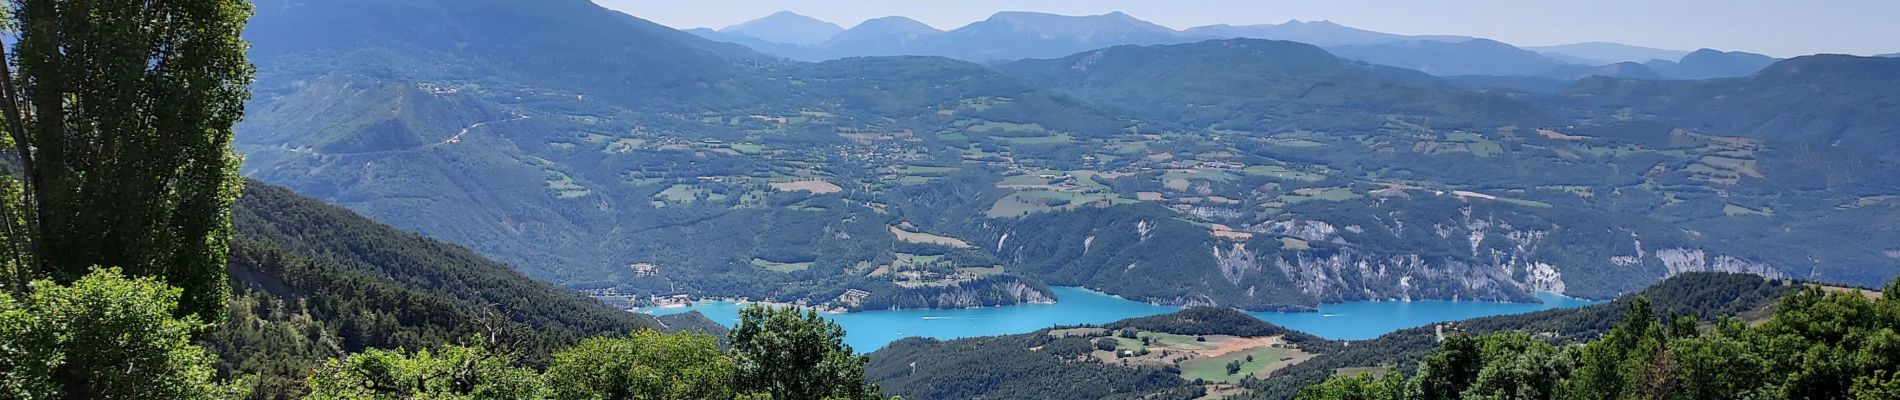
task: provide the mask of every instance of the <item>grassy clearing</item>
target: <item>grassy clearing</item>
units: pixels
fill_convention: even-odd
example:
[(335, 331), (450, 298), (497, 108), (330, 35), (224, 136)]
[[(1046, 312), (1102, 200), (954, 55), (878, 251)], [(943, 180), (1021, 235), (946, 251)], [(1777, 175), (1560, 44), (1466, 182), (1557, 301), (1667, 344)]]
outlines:
[(730, 148), (740, 153), (748, 155), (754, 155), (762, 153), (768, 148), (764, 145), (748, 143), (737, 143), (730, 145)]
[(943, 176), (958, 171), (960, 168), (952, 167), (922, 166), (911, 165), (906, 165), (898, 169), (897, 173), (904, 175), (917, 176)]
[[(1200, 379), (1213, 382), (1233, 383), (1247, 377), (1254, 376), (1270, 366), (1286, 359), (1296, 359), (1300, 353), (1298, 350), (1269, 347), (1256, 347), (1247, 350), (1235, 352), (1216, 357), (1199, 358), (1182, 362), (1180, 368), (1182, 377), (1189, 380)], [(1241, 368), (1235, 373), (1229, 375), (1227, 365), (1237, 361), (1241, 363)], [(1251, 355), (1252, 361), (1247, 360)]]
[(564, 173), (556, 172), (552, 172), (546, 183), (549, 189), (553, 191), (556, 197), (565, 199), (582, 197), (591, 194), (591, 190), (582, 186), (572, 178)]
[(1549, 203), (1531, 200), (1499, 197), (1495, 200), (1507, 203), (1523, 206), (1539, 208), (1552, 208), (1555, 206)]
[(1297, 189), (1291, 194), (1281, 196), (1280, 201), (1287, 204), (1295, 204), (1307, 201), (1348, 201), (1363, 197), (1347, 187), (1326, 187), (1322, 188), (1305, 188)]
[(1304, 139), (1276, 138), (1268, 141), (1269, 144), (1280, 147), (1301, 148), (1311, 148), (1324, 147), (1325, 143)]
[(1478, 199), (1503, 202), (1516, 205), (1541, 208), (1550, 208), (1555, 207), (1551, 204), (1537, 201), (1509, 198), (1474, 192), (1466, 191), (1453, 191), (1452, 194), (1456, 196), (1468, 199)]
[(642, 147), (647, 143), (642, 139), (626, 138), (624, 139), (618, 139), (606, 144), (600, 152), (607, 154), (623, 154)]
[(894, 182), (900, 185), (910, 186), (927, 184), (939, 178), (923, 176), (901, 176), (894, 180)]
[(812, 262), (786, 263), (775, 262), (759, 258), (753, 258), (750, 263), (755, 266), (776, 272), (787, 273), (806, 270), (810, 268), (813, 264)]
[(677, 184), (669, 187), (656, 195), (654, 199), (665, 202), (685, 204), (695, 201), (700, 190), (690, 185), (681, 184)]
[(1223, 183), (1233, 181), (1237, 177), (1229, 172), (1217, 170), (1194, 169), (1196, 170), (1183, 170), (1171, 171), (1163, 174), (1160, 179), (1164, 181), (1181, 180), (1203, 180)]
[(959, 103), (959, 108), (980, 112), (999, 107), (1006, 107), (1013, 104), (1013, 99), (1000, 97), (990, 97), (986, 96), (969, 99), (962, 99)]
[(1723, 210), (1725, 215), (1732, 217), (1741, 216), (1749, 216), (1774, 217), (1773, 208), (1765, 207), (1759, 210), (1730, 203), (1726, 203)]
[(1502, 146), (1495, 142), (1477, 134), (1461, 132), (1455, 132), (1447, 135), (1447, 140), (1459, 144), (1456, 148), (1463, 151), (1469, 152), (1478, 157), (1491, 157), (1502, 152)]
[(1048, 131), (1043, 127), (1034, 123), (1028, 124), (988, 121), (970, 123), (965, 129), (970, 132), (981, 133), (1039, 133)]
[(970, 248), (973, 247), (966, 242), (955, 238), (925, 233), (908, 231), (895, 226), (889, 226), (889, 231), (895, 235), (897, 240), (908, 243), (945, 246), (957, 248)]
[(784, 182), (773, 183), (769, 185), (775, 189), (781, 191), (804, 191), (816, 194), (824, 194), (842, 192), (842, 187), (822, 180), (805, 180), (807, 181)]
[(1137, 336), (1148, 338), (1155, 347), (1166, 347), (1171, 349), (1188, 350), (1211, 350), (1217, 346), (1209, 343), (1196, 340), (1197, 336), (1155, 332), (1141, 332)]
[(1044, 173), (1030, 173), (1028, 174), (1007, 176), (996, 185), (1000, 188), (1016, 187), (1035, 186), (1046, 186), (1052, 183), (1053, 179), (1043, 177), (1040, 175), (1051, 175)]
[(1061, 135), (1045, 136), (1011, 137), (993, 136), (991, 138), (1010, 145), (1044, 145), (1069, 144), (1073, 142), (1073, 137), (1066, 134)]
[(1280, 166), (1271, 166), (1264, 165), (1260, 166), (1249, 166), (1241, 171), (1247, 175), (1264, 176), (1281, 180), (1311, 182), (1316, 182), (1325, 179), (1325, 176), (1304, 172), (1296, 171)]
[(1137, 201), (1124, 198), (1114, 193), (1089, 191), (1084, 192), (1048, 190), (1022, 190), (999, 199), (985, 214), (991, 218), (1013, 218), (1035, 213), (1074, 209), (1096, 203), (1125, 204), (1135, 203)]

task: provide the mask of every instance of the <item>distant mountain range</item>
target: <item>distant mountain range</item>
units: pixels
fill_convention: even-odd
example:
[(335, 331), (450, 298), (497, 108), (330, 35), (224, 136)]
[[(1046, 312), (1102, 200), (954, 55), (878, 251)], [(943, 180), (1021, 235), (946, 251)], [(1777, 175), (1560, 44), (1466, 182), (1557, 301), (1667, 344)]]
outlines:
[(1481, 75), (1540, 75), (1548, 71), (1571, 64), (1530, 51), (1488, 39), (1471, 39), (1459, 42), (1416, 40), (1366, 45), (1332, 46), (1326, 49), (1338, 56), (1377, 64), (1402, 67), (1440, 76)]
[(1607, 64), (1625, 62), (1645, 63), (1654, 60), (1677, 60), (1690, 53), (1688, 51), (1661, 49), (1629, 45), (1610, 42), (1586, 42), (1562, 45), (1529, 47), (1524, 49), (1541, 53), (1568, 62), (1580, 64)]
[(1569, 80), (1592, 76), (1644, 79), (1696, 79), (1746, 76), (1776, 60), (1770, 57), (1748, 53), (1696, 52), (1660, 49), (1605, 42), (1582, 43), (1525, 49), (1489, 39), (1447, 35), (1400, 35), (1353, 28), (1328, 21), (1289, 21), (1281, 24), (1201, 26), (1178, 31), (1119, 12), (1088, 16), (1073, 16), (1028, 12), (1005, 12), (947, 32), (901, 16), (872, 19), (845, 31), (834, 25), (788, 12), (778, 12), (767, 17), (718, 30), (702, 28), (687, 31), (705, 38), (743, 45), (765, 53), (803, 61), (818, 61), (859, 56), (925, 55), (950, 57), (975, 62), (1057, 58), (1080, 52), (1122, 45), (1158, 45), (1240, 38), (1291, 41), (1317, 45), (1343, 58), (1422, 71), (1437, 76), (1514, 76)]
[(1875, 57), (1896, 58), (1900, 58), (1900, 53), (1895, 53), (1891, 54), (1889, 54), (1879, 55)]
[(1296, 19), (1280, 24), (1269, 24), (1236, 26), (1223, 24), (1197, 27), (1182, 31), (1185, 35), (1197, 38), (1245, 38), (1293, 41), (1325, 47), (1336, 46), (1369, 45), (1408, 41), (1460, 42), (1472, 39), (1472, 37), (1435, 35), (1427, 36), (1409, 36), (1370, 31), (1344, 26), (1328, 21), (1303, 22)]
[(771, 42), (805, 45), (821, 43), (846, 30), (835, 24), (823, 21), (786, 11), (781, 11), (762, 18), (718, 30), (726, 34), (747, 36)]
[(1665, 76), (1674, 79), (1704, 79), (1747, 76), (1781, 60), (1776, 58), (1764, 55), (1744, 52), (1727, 52), (1710, 49), (1701, 49), (1683, 56), (1679, 61), (1673, 62), (1658, 59), (1644, 64)]
[[(1318, 45), (1255, 39), (1201, 40), (1120, 14), (1074, 17), (1013, 13), (944, 33), (899, 18), (868, 22), (825, 40), (830, 44), (893, 37), (887, 49), (1011, 55), (1089, 48), (1055, 57), (983, 65), (941, 57), (862, 57), (814, 63), (787, 60), (669, 29), (580, 0), (328, 1), (260, 0), (248, 35), (260, 77), (237, 138), (245, 175), (332, 202), (398, 228), (458, 244), (562, 287), (631, 294), (747, 297), (854, 310), (968, 307), (1050, 301), (1049, 285), (1085, 287), (1143, 302), (1269, 310), (1362, 300), (1531, 300), (1535, 290), (1603, 300), (1691, 271), (1727, 271), (1868, 285), (1893, 279), (1900, 235), (1900, 215), (1891, 112), (1899, 59), (1804, 56), (1737, 79), (1695, 81), (1529, 78), (1558, 87), (1545, 91), (1473, 90), (1410, 68), (1478, 68), (1424, 57), (1401, 69), (1342, 57)], [(1365, 46), (1478, 49), (1521, 58), (1530, 52), (1476, 39), (1445, 41), (1415, 38)], [(1760, 61), (1753, 55), (1705, 51), (1676, 62), (1671, 72)], [(1651, 66), (1556, 64), (1633, 75)], [(1126, 41), (1192, 42), (1150, 46), (1114, 45)]]

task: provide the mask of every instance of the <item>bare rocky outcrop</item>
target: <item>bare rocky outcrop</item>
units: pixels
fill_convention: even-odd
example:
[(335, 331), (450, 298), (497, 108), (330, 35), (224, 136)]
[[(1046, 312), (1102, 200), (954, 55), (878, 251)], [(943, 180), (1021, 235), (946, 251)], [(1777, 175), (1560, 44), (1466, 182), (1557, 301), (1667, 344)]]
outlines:
[(1709, 256), (1703, 249), (1671, 248), (1656, 251), (1656, 256), (1662, 263), (1666, 272), (1665, 277), (1671, 277), (1692, 272), (1722, 272), (1751, 274), (1773, 279), (1782, 279), (1787, 278), (1786, 274), (1767, 264), (1749, 261), (1724, 255)]

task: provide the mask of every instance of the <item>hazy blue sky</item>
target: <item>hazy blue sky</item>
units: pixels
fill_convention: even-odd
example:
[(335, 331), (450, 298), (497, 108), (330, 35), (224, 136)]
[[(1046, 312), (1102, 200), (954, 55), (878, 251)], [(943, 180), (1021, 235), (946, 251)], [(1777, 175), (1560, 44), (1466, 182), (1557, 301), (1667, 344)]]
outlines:
[(943, 29), (953, 29), (1004, 10), (1035, 11), (1084, 16), (1119, 11), (1177, 29), (1218, 23), (1239, 24), (1279, 23), (1290, 19), (1329, 20), (1358, 28), (1401, 34), (1451, 34), (1487, 37), (1523, 46), (1549, 45), (1588, 41), (1610, 41), (1654, 47), (1688, 50), (1704, 47), (1757, 52), (1783, 57), (1816, 53), (1874, 54), (1900, 52), (1900, 0), (1306, 0), (797, 0), (595, 0), (599, 4), (677, 28), (724, 27), (785, 9), (849, 27), (865, 19), (893, 15), (907, 16)]

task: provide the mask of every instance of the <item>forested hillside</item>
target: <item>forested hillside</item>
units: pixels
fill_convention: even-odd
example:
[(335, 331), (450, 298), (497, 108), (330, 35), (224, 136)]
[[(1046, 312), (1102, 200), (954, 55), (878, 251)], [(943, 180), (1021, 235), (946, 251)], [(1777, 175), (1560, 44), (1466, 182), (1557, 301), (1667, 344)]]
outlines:
[(1216, 394), (1233, 398), (1290, 399), (1302, 389), (1336, 376), (1353, 376), (1360, 372), (1408, 373), (1438, 347), (1442, 336), (1479, 335), (1512, 331), (1558, 345), (1593, 340), (1616, 328), (1636, 304), (1646, 315), (1684, 317), (1707, 325), (1731, 317), (1761, 320), (1776, 310), (1773, 305), (1802, 290), (1799, 285), (1742, 274), (1693, 273), (1671, 278), (1645, 290), (1607, 303), (1576, 309), (1554, 310), (1523, 315), (1482, 318), (1403, 330), (1365, 341), (1330, 341), (1272, 325), (1230, 309), (1194, 308), (1167, 315), (1133, 319), (1092, 327), (1058, 327), (1027, 334), (954, 340), (906, 339), (873, 353), (867, 374), (882, 383), (887, 394), (924, 399), (987, 398), (1195, 398)]
[(638, 329), (674, 330), (675, 325), (703, 329), (710, 324), (694, 313), (658, 320), (647, 315), (623, 312), (564, 288), (530, 280), (505, 265), (485, 259), (463, 248), (385, 226), (345, 210), (267, 184), (249, 182), (233, 214), (236, 231), (229, 269), (234, 290), (229, 321), (205, 340), (221, 358), (220, 369), (230, 375), (258, 374), (258, 398), (294, 398), (305, 389), (304, 378), (326, 360), (372, 349), (420, 349), (489, 334), (503, 334), (530, 365), (544, 365), (553, 351), (588, 337), (624, 335)]
[(1582, 344), (1555, 342), (1523, 330), (1474, 336), (1457, 334), (1441, 339), (1437, 350), (1422, 360), (1415, 372), (1339, 373), (1324, 382), (1301, 389), (1297, 398), (1308, 400), (1349, 399), (1413, 399), (1505, 397), (1529, 399), (1730, 399), (1753, 398), (1810, 399), (1891, 399), (1900, 393), (1900, 352), (1893, 327), (1900, 322), (1900, 280), (1879, 291), (1808, 286), (1780, 299), (1769, 318), (1724, 318), (1712, 324), (1692, 316), (1655, 314), (1645, 298), (1630, 302), (1616, 327)]

